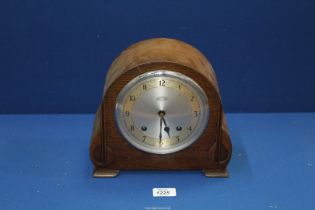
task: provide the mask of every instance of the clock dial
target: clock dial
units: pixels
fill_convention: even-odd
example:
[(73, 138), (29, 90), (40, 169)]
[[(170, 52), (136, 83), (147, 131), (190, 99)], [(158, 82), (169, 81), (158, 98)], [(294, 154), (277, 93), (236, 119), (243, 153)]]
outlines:
[(122, 90), (118, 96), (116, 106), (116, 122), (121, 133), (127, 141), (140, 150), (152, 153), (161, 154), (172, 153), (184, 149), (193, 143), (202, 133), (207, 125), (209, 114), (209, 109), (207, 97), (201, 87), (193, 80), (182, 74), (170, 71), (161, 70), (146, 73), (135, 78), (128, 83)]

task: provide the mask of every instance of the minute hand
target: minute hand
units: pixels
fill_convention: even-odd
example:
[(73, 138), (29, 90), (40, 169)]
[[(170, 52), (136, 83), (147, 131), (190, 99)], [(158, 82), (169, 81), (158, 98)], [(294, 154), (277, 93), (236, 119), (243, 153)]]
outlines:
[(160, 127), (159, 140), (160, 145), (161, 144), (162, 134), (162, 120), (163, 120), (161, 116), (160, 119)]

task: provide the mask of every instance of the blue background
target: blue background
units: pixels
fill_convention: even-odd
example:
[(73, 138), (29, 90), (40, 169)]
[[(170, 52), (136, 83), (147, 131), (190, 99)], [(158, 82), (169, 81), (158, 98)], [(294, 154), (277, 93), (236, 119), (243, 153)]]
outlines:
[(161, 0), (109, 1), (94, 0), (90, 1), (77, 0), (69, 1), (33, 0), (25, 1), (10, 0), (0, 2), (0, 113), (94, 113), (100, 101), (106, 71), (114, 58), (125, 48), (139, 40), (155, 37), (168, 37), (180, 39), (189, 43), (200, 49), (211, 61), (217, 74), (225, 109), (228, 112), (301, 112), (315, 111), (315, 1), (302, 0), (212, 1), (207, 0), (199, 1), (186, 0), (166, 1)]
[[(217, 74), (225, 111), (230, 112), (315, 112), (315, 0), (270, 0), (242, 1), (142, 0), (124, 1), (118, 0), (66, 1), (40, 0), (0, 1), (0, 114), (42, 113), (77, 113), (72, 115), (0, 115), (0, 209), (143, 209), (147, 207), (168, 207), (175, 209), (224, 209), (315, 209), (315, 137), (315, 113), (290, 113), (226, 114), (233, 145), (232, 159), (228, 167), (230, 179), (208, 179), (199, 171), (172, 172), (168, 171), (124, 171), (115, 179), (92, 179), (93, 165), (89, 159), (88, 150), (94, 114), (84, 115), (78, 113), (94, 113), (100, 101), (106, 72), (113, 59), (125, 48), (134, 42), (153, 37), (167, 37), (180, 39), (197, 47), (209, 58)], [(152, 187), (176, 187), (178, 196), (170, 198), (152, 198)]]

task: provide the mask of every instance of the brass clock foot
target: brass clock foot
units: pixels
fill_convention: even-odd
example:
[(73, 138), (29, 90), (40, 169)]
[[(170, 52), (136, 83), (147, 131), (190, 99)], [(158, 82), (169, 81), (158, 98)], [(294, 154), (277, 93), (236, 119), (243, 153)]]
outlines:
[(220, 171), (216, 171), (210, 170), (204, 169), (206, 170), (203, 170), (205, 176), (211, 178), (221, 178), (219, 177), (225, 178), (229, 177), (228, 171), (226, 170)]
[(119, 170), (105, 169), (96, 169), (95, 171), (94, 169), (93, 177), (100, 178), (110, 178), (115, 177), (119, 174)]

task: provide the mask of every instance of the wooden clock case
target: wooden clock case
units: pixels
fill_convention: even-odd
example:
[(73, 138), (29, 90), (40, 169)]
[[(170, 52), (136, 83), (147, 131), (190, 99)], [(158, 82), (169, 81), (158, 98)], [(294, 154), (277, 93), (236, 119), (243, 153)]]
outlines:
[[(107, 74), (102, 100), (96, 114), (90, 148), (90, 156), (95, 168), (94, 173), (94, 177), (112, 177), (117, 175), (120, 170), (203, 170), (206, 176), (211, 177), (227, 177), (228, 175), (226, 168), (231, 156), (232, 147), (223, 110), (218, 86), (215, 74), (212, 67), (205, 57), (196, 49), (190, 45), (178, 40), (162, 38), (156, 38), (142, 41), (131, 46), (122, 52), (113, 62)], [(191, 78), (199, 84), (207, 95), (210, 109), (210, 114), (207, 127), (204, 132), (197, 141), (187, 148), (171, 154), (152, 154), (138, 150), (127, 142), (120, 133), (115, 123), (115, 112), (116, 98), (124, 86), (131, 80), (139, 75), (153, 70), (167, 70), (179, 72)]]

